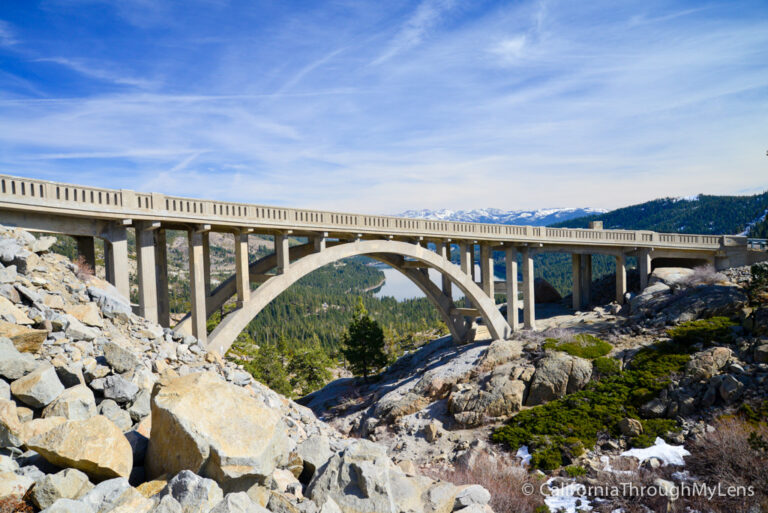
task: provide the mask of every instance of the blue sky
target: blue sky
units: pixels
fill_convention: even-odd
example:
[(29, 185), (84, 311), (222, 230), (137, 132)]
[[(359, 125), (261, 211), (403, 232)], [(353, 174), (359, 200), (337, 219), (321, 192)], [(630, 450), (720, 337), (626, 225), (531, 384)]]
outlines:
[(0, 4), (0, 172), (78, 183), (261, 203), (390, 214), (410, 208), (526, 208), (588, 206), (611, 208), (664, 196), (753, 193), (768, 189), (768, 2), (547, 1), (497, 2), (447, 0), (310, 2), (211, 0), (3, 0)]

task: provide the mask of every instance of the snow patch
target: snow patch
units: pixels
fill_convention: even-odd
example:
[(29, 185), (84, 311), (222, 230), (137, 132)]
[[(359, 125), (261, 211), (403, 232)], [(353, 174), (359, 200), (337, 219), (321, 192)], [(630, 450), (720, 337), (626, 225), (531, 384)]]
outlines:
[(646, 448), (641, 448), (631, 449), (621, 453), (621, 456), (632, 456), (637, 458), (642, 462), (651, 458), (657, 458), (666, 465), (676, 465), (680, 466), (684, 465), (684, 457), (691, 454), (682, 446), (673, 446), (668, 444), (662, 438), (657, 437), (653, 446)]
[(582, 511), (590, 511), (593, 509), (588, 499), (584, 494), (585, 489), (584, 486), (578, 483), (572, 483), (559, 488), (553, 488), (549, 486), (553, 479), (549, 479), (545, 484), (550, 488), (551, 495), (545, 497), (545, 504), (549, 507), (550, 511), (556, 512), (563, 511), (567, 513), (576, 513)]
[(517, 450), (516, 457), (521, 458), (522, 465), (528, 466), (530, 465), (531, 457), (528, 446), (523, 445)]
[(606, 209), (588, 208), (549, 208), (534, 210), (505, 210), (492, 208), (454, 211), (450, 209), (429, 210), (431, 209), (409, 210), (396, 215), (400, 217), (449, 221), (486, 223), (497, 224), (544, 226), (580, 217), (605, 213)]

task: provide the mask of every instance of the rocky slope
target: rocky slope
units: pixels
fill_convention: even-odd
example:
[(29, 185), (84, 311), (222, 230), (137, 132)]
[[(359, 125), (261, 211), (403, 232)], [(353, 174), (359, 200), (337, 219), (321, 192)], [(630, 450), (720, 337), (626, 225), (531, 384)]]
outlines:
[[(730, 269), (721, 275), (708, 270), (668, 268), (654, 271), (648, 287), (622, 307), (615, 305), (546, 320), (544, 332), (516, 334), (512, 340), (484, 341), (457, 347), (446, 339), (434, 342), (400, 359), (376, 380), (367, 383), (355, 378), (340, 379), (300, 401), (343, 432), (362, 436), (386, 445), (396, 461), (434, 472), (462, 468), (469, 472), (483, 454), (499, 459), (504, 448), (489, 441), (493, 432), (518, 415), (583, 390), (582, 397), (603, 401), (593, 391), (606, 372), (606, 361), (617, 370), (631, 368), (641, 349), (648, 347), (652, 354), (667, 343), (685, 344), (685, 350), (674, 358), (681, 370), (672, 374), (661, 393), (637, 405), (638, 418), (628, 417), (601, 432), (598, 443), (568, 463), (584, 475), (580, 482), (555, 469), (552, 487), (616, 479), (616, 474), (606, 478), (606, 469), (637, 469), (640, 462), (651, 459), (652, 468), (642, 479), (661, 479), (678, 487), (681, 477), (673, 478), (662, 457), (666, 453), (680, 453), (714, 431), (712, 425), (724, 414), (756, 410), (768, 403), (768, 307), (750, 306), (746, 288), (750, 280), (749, 268)], [(645, 454), (632, 448), (647, 427), (673, 425)], [(559, 504), (552, 495), (546, 500), (551, 507), (562, 506), (573, 512), (578, 499), (588, 503), (585, 497)], [(529, 448), (519, 447), (519, 462), (530, 461)], [(588, 354), (594, 348), (604, 348), (602, 353)]]
[(281, 513), (434, 512), (490, 513), (489, 494), (478, 487), (458, 486), (418, 474), (412, 467), (395, 464), (385, 447), (367, 440), (349, 439), (315, 417), (311, 410), (270, 391), (233, 363), (207, 352), (194, 337), (180, 336), (131, 313), (129, 302), (105, 281), (84, 274), (63, 257), (48, 252), (54, 238), (36, 238), (22, 230), (0, 227), (0, 506), (9, 510), (59, 512), (277, 512)]

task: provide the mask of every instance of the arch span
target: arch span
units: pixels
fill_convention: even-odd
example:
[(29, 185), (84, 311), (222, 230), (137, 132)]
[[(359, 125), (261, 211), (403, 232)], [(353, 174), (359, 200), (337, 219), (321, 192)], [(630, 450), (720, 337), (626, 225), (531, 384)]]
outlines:
[[(288, 271), (267, 280), (253, 292), (250, 299), (240, 308), (227, 315), (209, 336), (208, 348), (222, 354), (226, 352), (237, 336), (264, 307), (299, 279), (317, 269), (339, 260), (355, 256), (364, 255), (386, 261), (412, 279), (438, 307), (444, 317), (448, 311), (450, 330), (458, 329), (451, 319), (450, 311), (441, 293), (437, 295), (437, 287), (419, 271), (401, 266), (401, 261), (396, 257), (408, 257), (419, 261), (447, 276), (469, 299), (483, 318), (493, 338), (506, 338), (511, 330), (505, 319), (496, 306), (494, 299), (487, 296), (471, 277), (461, 271), (459, 267), (435, 253), (423, 247), (410, 243), (388, 240), (359, 241), (343, 243), (306, 256), (291, 263)], [(422, 274), (423, 278), (418, 278), (411, 271)]]

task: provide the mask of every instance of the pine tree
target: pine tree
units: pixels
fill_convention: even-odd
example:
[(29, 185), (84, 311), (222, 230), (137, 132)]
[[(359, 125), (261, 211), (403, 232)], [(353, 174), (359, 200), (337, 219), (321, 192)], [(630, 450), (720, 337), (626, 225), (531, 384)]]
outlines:
[(245, 365), (246, 369), (259, 381), (278, 393), (288, 396), (292, 396), (292, 387), (288, 377), (287, 371), (283, 362), (283, 358), (275, 344), (266, 343), (260, 346), (254, 358)]
[(306, 395), (321, 388), (331, 379), (332, 375), (330, 369), (334, 364), (321, 345), (318, 337), (314, 334), (309, 344), (301, 348), (294, 351), (288, 367), (291, 375), (291, 384), (294, 389), (299, 391), (300, 395)]
[(352, 372), (356, 375), (361, 375), (367, 380), (369, 373), (377, 370), (387, 364), (387, 356), (385, 352), (385, 343), (383, 330), (379, 324), (370, 317), (363, 303), (362, 298), (358, 298), (354, 311), (352, 320), (349, 325), (347, 332), (342, 336), (342, 353), (349, 363)]

